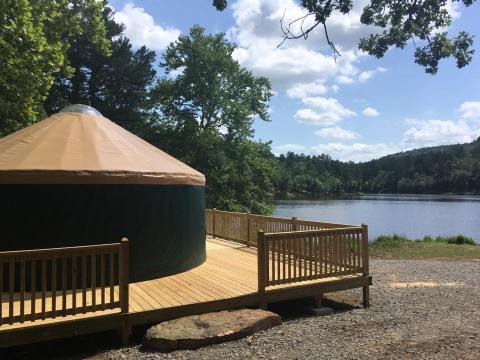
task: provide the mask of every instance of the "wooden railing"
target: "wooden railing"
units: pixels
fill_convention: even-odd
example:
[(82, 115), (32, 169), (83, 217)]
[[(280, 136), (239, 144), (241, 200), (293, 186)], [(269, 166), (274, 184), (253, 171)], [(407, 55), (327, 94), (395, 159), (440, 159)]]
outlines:
[(350, 225), (305, 220), (300, 220), (294, 217), (290, 218), (284, 218), (267, 216), (255, 215), (248, 213), (241, 213), (221, 211), (214, 209), (206, 209), (206, 231), (208, 235), (242, 243), (251, 246), (256, 246), (257, 240), (257, 232), (261, 230), (268, 233), (330, 229), (347, 228), (352, 226)]
[(368, 276), (368, 229), (365, 224), (360, 227), (353, 227), (333, 229), (272, 233), (265, 233), (259, 230), (257, 243), (258, 263), (258, 285), (259, 291), (264, 291), (266, 287), (277, 285), (343, 275), (360, 274)]
[(128, 312), (128, 239), (122, 239), (121, 243), (98, 245), (58, 248), (0, 252), (0, 325), (7, 323), (12, 324), (19, 322), (32, 321), (109, 309), (120, 308), (120, 312), (124, 313)]
[[(206, 209), (206, 231), (209, 235), (257, 247), (258, 269), (258, 290), (260, 294), (264, 292), (266, 287), (331, 277), (349, 275), (358, 275), (369, 278), (368, 231), (367, 225), (355, 226), (343, 224), (301, 220), (294, 217), (290, 218), (283, 218), (222, 211), (214, 209)], [(363, 286), (363, 298), (365, 307), (369, 305), (369, 286)]]

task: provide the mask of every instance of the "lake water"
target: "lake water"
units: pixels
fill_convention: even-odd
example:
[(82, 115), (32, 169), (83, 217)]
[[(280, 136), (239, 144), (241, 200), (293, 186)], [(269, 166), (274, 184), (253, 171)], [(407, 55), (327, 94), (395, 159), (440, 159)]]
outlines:
[(300, 219), (317, 220), (348, 224), (358, 224), (365, 223), (369, 225), (369, 238), (373, 239), (378, 235), (395, 233), (405, 235), (410, 238), (420, 238), (426, 235), (436, 236), (441, 235), (454, 235), (461, 234), (471, 237), (480, 243), (480, 196), (430, 195), (363, 195), (346, 197), (339, 199), (277, 201), (273, 216), (286, 217), (295, 216)]

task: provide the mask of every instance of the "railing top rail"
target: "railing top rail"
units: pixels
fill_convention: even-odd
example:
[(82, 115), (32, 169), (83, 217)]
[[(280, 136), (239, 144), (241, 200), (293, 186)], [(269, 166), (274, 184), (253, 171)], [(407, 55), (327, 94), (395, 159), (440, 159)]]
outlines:
[(358, 227), (339, 228), (331, 229), (313, 230), (297, 231), (283, 232), (269, 233), (265, 233), (265, 238), (272, 239), (290, 237), (295, 236), (293, 237), (298, 237), (303, 235), (318, 236), (339, 233), (353, 233), (358, 234), (362, 233), (362, 226)]
[(226, 211), (214, 209), (204, 209), (208, 212), (212, 212), (215, 211), (217, 213), (228, 214), (232, 215), (241, 216), (251, 215), (251, 214), (240, 212), (236, 212)]
[(69, 247), (51, 248), (47, 248), (26, 250), (22, 250), (8, 251), (0, 252), (0, 259), (14, 257), (42, 256), (53, 254), (61, 255), (64, 254), (80, 254), (86, 251), (90, 251), (97, 252), (119, 250), (120, 246), (120, 243), (112, 243), (110, 244), (106, 244), (90, 245)]
[[(347, 228), (354, 227), (354, 225), (346, 224), (334, 223), (321, 221), (307, 220), (295, 219), (295, 224), (299, 225), (316, 226), (333, 226), (336, 228)], [(270, 220), (273, 221), (279, 221), (292, 222), (292, 218), (279, 217), (271, 216), (267, 216), (248, 213), (233, 212), (220, 210), (215, 210), (216, 214), (217, 213), (229, 214), (239, 216), (245, 216), (249, 215), (250, 217)], [(206, 209), (207, 212), (212, 212), (214, 209)]]

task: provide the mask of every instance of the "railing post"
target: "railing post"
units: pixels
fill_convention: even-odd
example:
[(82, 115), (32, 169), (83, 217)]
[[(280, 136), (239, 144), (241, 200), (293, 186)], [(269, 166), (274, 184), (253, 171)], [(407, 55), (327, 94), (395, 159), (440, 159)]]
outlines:
[(247, 247), (251, 246), (250, 245), (250, 214), (252, 213), (248, 212), (247, 213), (247, 243)]
[(265, 298), (266, 269), (265, 266), (265, 235), (263, 230), (259, 230), (257, 234), (257, 258), (258, 264), (257, 268), (258, 278), (259, 307), (262, 309), (266, 309), (267, 306)]
[[(369, 263), (368, 240), (368, 225), (364, 224), (362, 224), (362, 254), (363, 276), (368, 278), (369, 274)], [(369, 297), (369, 285), (363, 287), (363, 305), (364, 307), (368, 307), (370, 306)]]
[(122, 313), (127, 313), (129, 305), (129, 258), (128, 239), (123, 237), (120, 243), (119, 260), (119, 281), (120, 305)]
[(215, 220), (216, 208), (213, 208), (212, 211), (212, 237), (215, 238), (216, 218)]
[[(128, 239), (123, 237), (120, 243), (119, 260), (119, 299), (120, 303), (121, 313), (124, 314), (128, 313), (129, 309), (129, 258)], [(127, 318), (125, 316), (123, 327), (119, 330), (122, 343), (126, 346), (129, 342), (129, 340), (131, 333), (131, 326)]]
[[(298, 225), (296, 221), (298, 217), (292, 216), (291, 220), (292, 226), (292, 231), (298, 231)], [(294, 254), (297, 254), (294, 256), (299, 256), (299, 247), (297, 241), (294, 241), (293, 244), (293, 250)]]

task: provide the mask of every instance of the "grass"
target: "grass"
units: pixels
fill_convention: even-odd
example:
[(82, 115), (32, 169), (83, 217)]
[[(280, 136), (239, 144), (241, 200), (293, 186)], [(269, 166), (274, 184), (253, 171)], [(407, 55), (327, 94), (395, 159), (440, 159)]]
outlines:
[(434, 238), (427, 236), (421, 239), (409, 239), (404, 236), (395, 234), (393, 235), (384, 235), (377, 237), (374, 241), (370, 243), (369, 250), (371, 256), (378, 258), (407, 259), (426, 259), (439, 258), (462, 259), (480, 259), (480, 246), (471, 238), (461, 235), (447, 237), (443, 236)]

